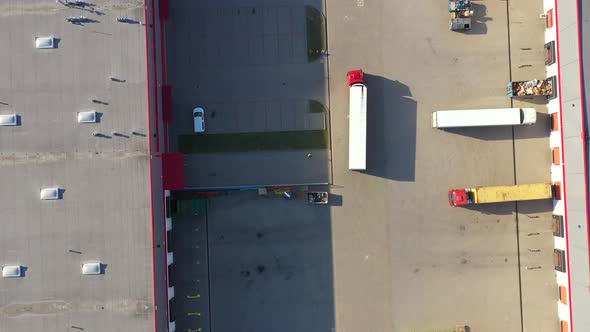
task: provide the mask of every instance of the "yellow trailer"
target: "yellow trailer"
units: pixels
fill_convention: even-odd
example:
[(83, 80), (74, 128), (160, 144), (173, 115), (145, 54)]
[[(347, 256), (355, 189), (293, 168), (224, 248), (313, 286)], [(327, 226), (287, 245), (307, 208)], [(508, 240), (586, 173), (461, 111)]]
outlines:
[(449, 204), (453, 206), (460, 206), (470, 204), (492, 203), (501, 202), (529, 200), (549, 199), (553, 197), (553, 189), (551, 183), (541, 183), (537, 184), (531, 184), (503, 186), (480, 187), (450, 190), (448, 194), (449, 196)]

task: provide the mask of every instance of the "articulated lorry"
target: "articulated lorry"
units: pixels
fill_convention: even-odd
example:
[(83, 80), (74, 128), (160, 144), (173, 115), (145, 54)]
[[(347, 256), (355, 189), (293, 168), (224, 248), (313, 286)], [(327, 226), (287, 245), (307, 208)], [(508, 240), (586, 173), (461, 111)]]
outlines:
[(367, 89), (364, 80), (362, 70), (355, 70), (347, 73), (348, 83), (350, 88), (349, 115), (349, 170), (366, 170), (366, 147), (367, 125)]
[(541, 183), (537, 184), (529, 184), (502, 186), (478, 187), (448, 190), (449, 205), (457, 207), (472, 204), (492, 203), (516, 201), (531, 200), (549, 199), (553, 198), (553, 187), (551, 183)]
[(484, 109), (462, 110), (446, 110), (436, 111), (432, 113), (432, 127), (436, 128), (480, 127), (485, 126), (502, 126), (523, 125), (534, 124), (536, 121), (536, 112), (534, 108), (510, 108), (506, 109)]

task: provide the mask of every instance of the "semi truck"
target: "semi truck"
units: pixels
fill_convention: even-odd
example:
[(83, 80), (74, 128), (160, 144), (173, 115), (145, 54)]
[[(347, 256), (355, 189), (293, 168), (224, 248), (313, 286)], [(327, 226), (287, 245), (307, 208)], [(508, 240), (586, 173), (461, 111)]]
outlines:
[(484, 109), (462, 110), (440, 110), (432, 113), (432, 128), (438, 128), (474, 127), (491, 126), (497, 126), (528, 125), (536, 123), (536, 112), (534, 108), (509, 108), (505, 109)]
[(347, 73), (348, 83), (350, 92), (349, 111), (349, 170), (366, 170), (366, 147), (367, 125), (367, 89), (364, 80), (364, 76), (362, 70), (355, 70)]
[(550, 183), (539, 183), (537, 184), (527, 184), (502, 186), (476, 187), (460, 189), (453, 189), (448, 191), (448, 195), (449, 205), (456, 207), (471, 204), (493, 203), (530, 200), (550, 199), (553, 198), (553, 185)]

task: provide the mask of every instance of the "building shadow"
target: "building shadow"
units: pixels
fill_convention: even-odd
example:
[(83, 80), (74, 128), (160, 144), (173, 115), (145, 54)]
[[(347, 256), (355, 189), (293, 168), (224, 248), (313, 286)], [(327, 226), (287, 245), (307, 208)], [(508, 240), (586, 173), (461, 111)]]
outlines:
[(417, 103), (412, 97), (409, 87), (401, 82), (369, 74), (365, 74), (366, 85), (368, 86), (367, 103), (367, 169), (364, 173), (371, 175), (399, 181), (415, 181), (416, 135)]
[[(235, 190), (225, 194), (208, 198), (204, 214), (196, 215), (192, 212), (200, 199), (191, 198), (191, 192), (173, 191), (170, 205), (177, 205), (177, 212), (172, 215), (172, 229), (175, 245), (168, 236), (168, 252), (174, 252), (173, 270), (169, 269), (169, 285), (175, 287), (175, 297), (170, 303), (172, 319), (178, 328), (185, 330), (195, 326), (194, 316), (199, 316), (199, 326), (205, 332), (212, 326), (218, 331), (236, 331), (249, 330), (262, 332), (279, 330), (283, 332), (308, 331), (329, 331), (334, 329), (334, 308), (331, 209), (310, 205), (299, 199), (269, 199), (259, 196), (256, 190)], [(339, 200), (331, 194), (330, 204)], [(247, 321), (240, 319), (248, 314)]]
[(343, 196), (341, 195), (330, 193), (329, 196), (329, 201), (328, 205), (331, 206), (342, 206), (343, 204)]
[[(210, 208), (207, 218), (210, 276), (210, 298), (212, 323), (217, 331), (258, 331), (262, 332), (331, 331), (335, 328), (334, 286), (332, 244), (331, 209), (306, 204), (302, 206), (297, 200), (272, 200), (260, 199), (255, 192), (238, 192), (228, 196), (221, 196), (210, 199)], [(190, 233), (185, 232), (181, 235), (190, 243), (191, 239)], [(249, 319), (228, 319), (228, 317), (243, 317), (247, 314)], [(184, 263), (179, 256), (179, 264)]]

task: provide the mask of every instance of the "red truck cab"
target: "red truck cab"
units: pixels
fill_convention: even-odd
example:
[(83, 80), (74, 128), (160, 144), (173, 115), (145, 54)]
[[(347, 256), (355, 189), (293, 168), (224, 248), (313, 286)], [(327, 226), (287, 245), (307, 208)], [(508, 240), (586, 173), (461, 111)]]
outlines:
[(470, 203), (469, 194), (467, 190), (465, 189), (452, 189), (454, 190), (449, 190), (448, 193), (449, 205), (457, 207), (458, 206), (462, 206), (466, 205)]
[(360, 70), (354, 70), (347, 73), (348, 82), (349, 86), (352, 86), (354, 84), (363, 84), (364, 86), (364, 82), (363, 71), (359, 69)]

